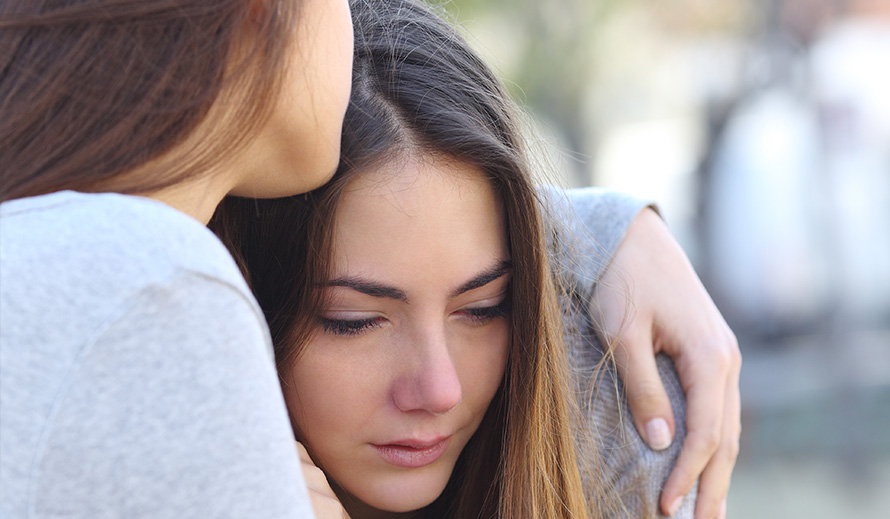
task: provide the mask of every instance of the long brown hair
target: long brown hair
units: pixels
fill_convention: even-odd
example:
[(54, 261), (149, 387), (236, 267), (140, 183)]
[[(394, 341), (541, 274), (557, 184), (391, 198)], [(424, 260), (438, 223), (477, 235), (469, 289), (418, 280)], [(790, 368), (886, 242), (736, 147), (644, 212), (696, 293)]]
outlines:
[[(0, 3), (0, 201), (62, 190), (147, 192), (168, 186), (205, 171), (247, 140), (266, 117), (284, 74), (285, 54), (294, 33), (299, 2), (283, 0), (248, 1), (244, 0), (11, 0)], [(184, 141), (208, 115), (211, 106), (219, 100), (225, 107), (223, 120), (213, 128), (224, 128), (177, 160), (175, 168), (153, 168), (135, 177), (126, 173), (153, 160)], [(243, 37), (247, 29), (261, 36), (248, 40)]]
[(352, 97), (344, 125), (341, 164), (331, 183), (308, 194), (277, 200), (227, 199), (210, 223), (240, 261), (269, 322), (282, 384), (288, 384), (290, 368), (316, 326), (320, 305), (318, 285), (327, 280), (332, 248), (332, 229), (338, 201), (350, 180), (375, 167), (409, 155), (437, 154), (474, 166), (485, 172), (505, 209), (513, 270), (511, 285), (511, 346), (504, 380), (476, 434), (467, 445), (443, 494), (425, 510), (427, 517), (466, 518), (585, 518), (591, 516), (575, 451), (574, 408), (555, 291), (547, 260), (539, 204), (511, 103), (499, 81), (446, 21), (416, 0), (353, 0), (352, 8), (356, 42)]

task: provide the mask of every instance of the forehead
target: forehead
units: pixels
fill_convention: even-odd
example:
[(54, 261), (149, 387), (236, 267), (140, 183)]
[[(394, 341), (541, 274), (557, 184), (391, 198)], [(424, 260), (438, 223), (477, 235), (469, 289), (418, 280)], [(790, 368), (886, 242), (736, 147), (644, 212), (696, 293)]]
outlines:
[(435, 157), (422, 160), (410, 159), (400, 160), (361, 174), (346, 189), (335, 216), (334, 249), (334, 274), (415, 274), (419, 271), (436, 272), (458, 277), (509, 258), (502, 205), (484, 172), (474, 166), (448, 159)]
[(390, 202), (403, 205), (430, 191), (458, 190), (469, 196), (494, 196), (494, 192), (486, 175), (479, 167), (445, 156), (432, 154), (421, 156), (406, 154), (363, 172), (350, 182), (345, 190), (346, 198), (353, 196), (379, 196), (390, 199)]

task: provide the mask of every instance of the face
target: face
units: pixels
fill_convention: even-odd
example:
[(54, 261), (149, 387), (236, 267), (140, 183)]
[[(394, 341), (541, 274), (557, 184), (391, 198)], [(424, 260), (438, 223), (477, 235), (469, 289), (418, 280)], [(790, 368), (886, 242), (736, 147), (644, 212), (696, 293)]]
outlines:
[(321, 185), (331, 177), (338, 163), (342, 125), (350, 94), (353, 53), (353, 32), (348, 0), (301, 0), (296, 37), (292, 41), (289, 53), (288, 73), (284, 81), (281, 95), (268, 121), (242, 156), (241, 168), (250, 173), (231, 194), (255, 197), (280, 197), (308, 191)]
[(503, 378), (509, 342), (509, 301), (510, 261), (502, 206), (481, 171), (463, 164), (442, 160), (401, 162), (360, 176), (349, 185), (336, 213), (333, 274), (325, 289), (326, 303), (315, 332), (284, 383), (289, 410), (303, 441), (316, 461), (357, 506), (392, 512), (411, 511), (430, 504), (443, 490), (462, 450), (478, 427)]

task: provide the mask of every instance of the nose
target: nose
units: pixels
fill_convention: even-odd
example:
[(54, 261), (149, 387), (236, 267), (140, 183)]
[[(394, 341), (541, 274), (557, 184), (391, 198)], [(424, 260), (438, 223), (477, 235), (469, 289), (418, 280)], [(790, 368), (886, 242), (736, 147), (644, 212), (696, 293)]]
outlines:
[(404, 412), (415, 411), (423, 411), (436, 415), (441, 415), (449, 412), (459, 404), (462, 398), (462, 388), (452, 356), (448, 349), (445, 331), (439, 326), (427, 328), (417, 333), (412, 344), (408, 346), (405, 354), (412, 357), (405, 372), (395, 382), (392, 393), (393, 399), (397, 408)]

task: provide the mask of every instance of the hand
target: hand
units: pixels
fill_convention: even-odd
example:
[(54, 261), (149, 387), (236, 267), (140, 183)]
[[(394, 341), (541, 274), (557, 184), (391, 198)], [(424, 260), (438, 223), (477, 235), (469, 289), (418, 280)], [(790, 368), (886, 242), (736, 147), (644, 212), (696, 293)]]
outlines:
[(308, 487), (310, 498), (316, 519), (349, 519), (348, 515), (337, 497), (331, 488), (322, 470), (314, 464), (305, 448), (300, 442), (296, 442), (301, 461), (302, 470)]
[(707, 519), (725, 516), (725, 500), (737, 454), (740, 432), (739, 376), (741, 357), (736, 339), (699, 280), (686, 256), (656, 212), (646, 209), (638, 215), (598, 284), (592, 306), (601, 312), (604, 344), (613, 344), (616, 367), (624, 383), (635, 425), (640, 434), (653, 449), (660, 450), (670, 445), (675, 429), (671, 405), (657, 371), (654, 355), (662, 350), (672, 358), (687, 399), (687, 435), (676, 463), (663, 489), (659, 504), (664, 514), (673, 515), (700, 474), (700, 480), (694, 518)]

